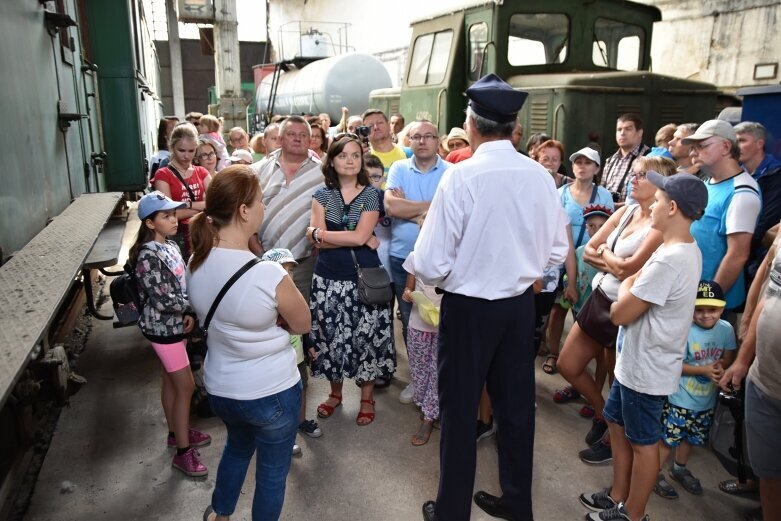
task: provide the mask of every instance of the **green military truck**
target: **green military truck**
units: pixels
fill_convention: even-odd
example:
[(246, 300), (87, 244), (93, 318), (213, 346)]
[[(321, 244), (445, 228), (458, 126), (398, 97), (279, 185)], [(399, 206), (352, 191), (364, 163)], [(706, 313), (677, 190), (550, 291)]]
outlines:
[(502, 2), (486, 2), (414, 22), (402, 87), (371, 91), (371, 106), (384, 110), (387, 114), (399, 112), (409, 121), (423, 118), (435, 122), (442, 134), (464, 122), (465, 89), (486, 73), (494, 72), (516, 88), (530, 92), (520, 116), (525, 136), (539, 131), (563, 142), (568, 153), (595, 142), (607, 153), (615, 149), (614, 137), (616, 117), (625, 112), (637, 112), (645, 122), (645, 142), (652, 143), (654, 132), (664, 124), (706, 120), (716, 116), (718, 92), (715, 85), (651, 73), (650, 49), (654, 22), (661, 20), (661, 13), (656, 7), (620, 0), (509, 0)]

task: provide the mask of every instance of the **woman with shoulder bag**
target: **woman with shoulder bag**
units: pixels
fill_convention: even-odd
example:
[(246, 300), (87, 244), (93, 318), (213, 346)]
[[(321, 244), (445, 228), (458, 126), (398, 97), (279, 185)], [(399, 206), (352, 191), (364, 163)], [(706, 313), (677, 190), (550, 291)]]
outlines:
[(211, 502), (203, 517), (209, 521), (225, 521), (234, 512), (251, 459), (257, 452), (252, 521), (272, 521), (279, 518), (285, 495), (285, 484), (298, 425), (302, 388), (294, 350), (290, 348), (289, 335), (308, 333), (311, 323), (306, 302), (283, 267), (275, 262), (260, 262), (248, 248), (249, 238), (258, 230), (264, 215), (265, 207), (257, 178), (249, 166), (237, 165), (223, 169), (207, 189), (204, 211), (191, 220), (193, 255), (189, 265), (187, 281), (191, 304), (200, 317), (207, 317), (204, 327), (209, 347), (204, 363), (204, 381), (212, 411), (226, 424), (228, 436), (219, 465)]
[[(615, 362), (615, 342), (618, 328), (610, 320), (610, 305), (617, 300), (618, 290), (622, 280), (640, 270), (645, 263), (662, 242), (661, 233), (651, 228), (650, 208), (655, 199), (656, 188), (644, 178), (647, 170), (654, 170), (666, 176), (672, 175), (677, 171), (674, 161), (660, 157), (639, 157), (632, 166), (631, 180), (633, 197), (638, 204), (625, 206), (614, 213), (605, 224), (587, 244), (584, 254), (585, 261), (601, 271), (592, 282), (593, 292), (580, 310), (565, 342), (557, 364), (558, 371), (571, 384), (573, 389), (564, 388), (575, 396), (575, 391), (584, 397), (595, 411), (592, 426), (585, 439), (590, 448), (581, 452), (581, 459), (588, 463), (599, 463), (608, 460), (612, 455), (608, 439), (604, 439), (608, 427), (602, 416), (604, 401), (601, 391), (608, 373), (612, 381), (612, 373)], [(586, 369), (591, 359), (597, 359), (596, 377), (592, 377)]]
[(360, 427), (370, 424), (375, 418), (373, 392), (375, 380), (379, 377), (388, 379), (395, 370), (394, 347), (390, 303), (375, 305), (363, 303), (359, 294), (359, 271), (381, 267), (376, 249), (379, 244), (373, 233), (381, 213), (380, 192), (371, 185), (363, 163), (363, 145), (357, 137), (349, 134), (338, 139), (330, 146), (322, 167), (326, 186), (314, 193), (312, 204), (311, 225), (306, 234), (319, 250), (313, 276), (310, 304), (312, 316), (312, 375), (330, 380), (331, 390), (328, 399), (317, 408), (319, 418), (329, 418), (341, 403), (343, 380), (352, 377), (361, 387), (360, 410), (355, 421)]
[(183, 123), (176, 126), (172, 132), (169, 144), (169, 149), (171, 156), (168, 165), (157, 170), (152, 181), (154, 189), (161, 192), (175, 201), (187, 203), (185, 207), (176, 212), (179, 223), (176, 235), (172, 237), (179, 246), (186, 262), (189, 258), (191, 251), (189, 229), (189, 219), (205, 208), (204, 196), (212, 177), (207, 170), (200, 166), (194, 166), (193, 162), (198, 148), (198, 135), (194, 126), (189, 123)]

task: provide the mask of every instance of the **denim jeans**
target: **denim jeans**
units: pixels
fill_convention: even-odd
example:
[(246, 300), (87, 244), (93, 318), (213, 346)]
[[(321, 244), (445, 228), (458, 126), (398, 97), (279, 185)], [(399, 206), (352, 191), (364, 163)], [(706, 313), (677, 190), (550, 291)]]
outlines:
[(212, 500), (212, 507), (217, 514), (225, 516), (233, 515), (251, 458), (256, 451), (256, 483), (252, 507), (252, 521), (273, 521), (279, 518), (284, 500), (287, 475), (290, 467), (292, 450), (297, 430), (302, 393), (302, 386), (299, 382), (288, 389), (277, 394), (254, 400), (237, 400), (209, 395), (209, 400), (215, 414), (223, 420), (227, 429), (227, 440), (219, 465)]
[(401, 316), (402, 322), (402, 331), (404, 340), (406, 345), (408, 323), (412, 307), (412, 304), (402, 300), (402, 296), (406, 285), (406, 279), (408, 274), (403, 267), (404, 259), (390, 256), (390, 271)]

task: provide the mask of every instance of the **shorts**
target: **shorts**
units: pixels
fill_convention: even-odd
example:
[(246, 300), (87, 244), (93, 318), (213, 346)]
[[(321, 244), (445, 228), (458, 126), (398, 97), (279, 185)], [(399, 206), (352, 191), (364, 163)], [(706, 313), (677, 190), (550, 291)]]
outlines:
[(698, 411), (682, 408), (665, 401), (663, 412), (662, 421), (664, 429), (664, 435), (662, 440), (667, 447), (677, 447), (683, 440), (695, 447), (703, 447), (707, 444), (714, 414), (714, 409)]
[(603, 410), (603, 416), (606, 421), (617, 424), (624, 428), (626, 438), (632, 443), (639, 445), (652, 445), (662, 439), (662, 426), (661, 422), (663, 406), (666, 400), (666, 396), (651, 395), (635, 391), (623, 385), (616, 378), (612, 385)]
[(172, 373), (189, 366), (189, 360), (186, 349), (187, 339), (170, 344), (163, 344), (152, 342), (151, 344), (167, 373)]
[(748, 457), (753, 471), (759, 478), (774, 479), (781, 479), (781, 438), (778, 434), (781, 429), (781, 401), (767, 395), (752, 382), (749, 378), (746, 383), (745, 408), (745, 424), (746, 428)]

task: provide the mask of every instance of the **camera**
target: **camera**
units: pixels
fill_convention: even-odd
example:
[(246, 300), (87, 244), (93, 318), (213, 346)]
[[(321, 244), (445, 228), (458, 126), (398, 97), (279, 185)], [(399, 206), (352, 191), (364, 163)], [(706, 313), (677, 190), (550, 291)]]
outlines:
[(362, 125), (357, 127), (356, 128), (356, 134), (361, 137), (362, 140), (366, 143), (368, 143), (371, 128), (368, 126)]

